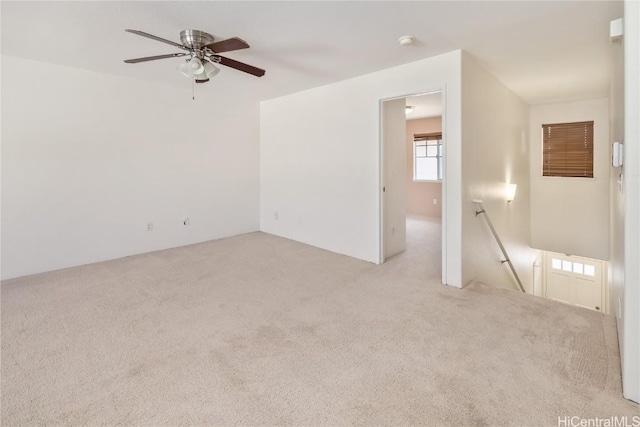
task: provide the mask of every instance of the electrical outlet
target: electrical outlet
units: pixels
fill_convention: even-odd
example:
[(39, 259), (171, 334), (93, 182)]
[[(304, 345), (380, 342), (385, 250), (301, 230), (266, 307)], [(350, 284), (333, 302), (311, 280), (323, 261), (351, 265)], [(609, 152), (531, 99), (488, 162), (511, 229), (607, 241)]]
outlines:
[(433, 201), (433, 205), (437, 205), (437, 199), (434, 198)]
[(149, 231), (153, 231), (153, 222), (148, 222), (146, 226), (146, 230)]
[(274, 218), (275, 220), (279, 220), (279, 213), (276, 209), (276, 211), (274, 211)]

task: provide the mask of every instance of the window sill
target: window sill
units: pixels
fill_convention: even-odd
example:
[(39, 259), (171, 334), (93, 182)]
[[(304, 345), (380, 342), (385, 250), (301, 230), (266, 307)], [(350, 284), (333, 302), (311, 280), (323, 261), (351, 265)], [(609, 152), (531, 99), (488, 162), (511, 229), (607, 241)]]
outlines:
[(437, 183), (441, 184), (442, 182), (442, 180), (425, 180), (413, 179), (412, 181), (416, 183)]

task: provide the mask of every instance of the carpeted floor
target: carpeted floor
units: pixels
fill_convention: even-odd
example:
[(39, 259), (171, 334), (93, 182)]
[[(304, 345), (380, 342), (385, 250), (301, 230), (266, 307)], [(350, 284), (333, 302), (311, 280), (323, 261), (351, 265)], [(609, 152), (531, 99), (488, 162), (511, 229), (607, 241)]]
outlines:
[(558, 417), (577, 416), (584, 418), (639, 415), (639, 406), (622, 399), (614, 317), (476, 283), (462, 290), (439, 285), (439, 222), (411, 219), (409, 225), (408, 251), (378, 266), (263, 233), (253, 233), (232, 238), (2, 282), (2, 425), (317, 425), (558, 425)]

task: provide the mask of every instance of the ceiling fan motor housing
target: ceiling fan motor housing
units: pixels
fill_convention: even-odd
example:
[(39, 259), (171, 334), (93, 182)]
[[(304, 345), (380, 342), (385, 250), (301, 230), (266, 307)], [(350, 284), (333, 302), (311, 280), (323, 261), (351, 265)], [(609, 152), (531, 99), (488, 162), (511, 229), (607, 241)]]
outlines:
[(211, 35), (203, 31), (187, 29), (180, 32), (180, 38), (183, 45), (191, 49), (201, 50), (201, 48), (214, 42), (214, 37)]

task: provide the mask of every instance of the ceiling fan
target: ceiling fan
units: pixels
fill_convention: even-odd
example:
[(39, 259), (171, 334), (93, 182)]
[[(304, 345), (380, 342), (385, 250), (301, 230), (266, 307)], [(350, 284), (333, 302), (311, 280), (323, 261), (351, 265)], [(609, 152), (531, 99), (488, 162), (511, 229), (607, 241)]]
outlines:
[(214, 76), (221, 70), (214, 64), (221, 64), (255, 76), (260, 77), (265, 74), (265, 70), (219, 55), (219, 53), (249, 48), (249, 44), (240, 38), (235, 37), (219, 41), (215, 41), (213, 36), (203, 31), (188, 29), (180, 32), (181, 44), (150, 34), (138, 30), (126, 29), (125, 31), (168, 44), (183, 50), (182, 52), (124, 60), (125, 63), (136, 63), (176, 57), (186, 57), (184, 62), (177, 69), (184, 75), (193, 79), (197, 83), (206, 83)]

